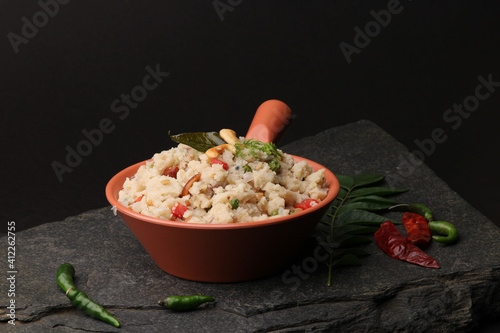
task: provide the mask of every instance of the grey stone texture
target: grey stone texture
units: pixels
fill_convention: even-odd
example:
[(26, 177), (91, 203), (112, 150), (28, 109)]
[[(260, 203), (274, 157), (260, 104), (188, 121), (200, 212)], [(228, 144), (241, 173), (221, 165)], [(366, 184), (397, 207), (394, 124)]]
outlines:
[[(424, 268), (390, 258), (372, 242), (364, 247), (371, 255), (361, 259), (361, 266), (334, 269), (332, 286), (326, 286), (327, 272), (323, 265), (315, 266), (312, 259), (316, 244), (312, 238), (290, 264), (288, 269), (276, 275), (248, 282), (220, 284), (189, 281), (174, 277), (159, 269), (123, 222), (107, 207), (90, 211), (56, 222), (45, 224), (16, 234), (15, 326), (9, 324), (7, 266), (7, 237), (0, 238), (4, 276), (0, 280), (0, 331), (12, 332), (164, 332), (174, 330), (178, 332), (443, 332), (476, 331), (483, 320), (500, 317), (500, 229), (456, 194), (424, 164), (420, 163), (405, 147), (372, 122), (362, 121), (334, 128), (280, 147), (286, 152), (316, 161), (338, 174), (374, 173), (387, 175), (387, 186), (410, 189), (397, 197), (397, 201), (425, 204), (433, 209), (436, 219), (453, 222), (459, 230), (461, 240), (451, 247), (435, 243), (425, 250), (439, 262), (441, 269)], [(73, 307), (57, 284), (55, 274), (58, 266), (65, 262), (71, 262), (76, 270), (75, 284), (121, 320), (122, 328), (116, 328), (89, 317)], [(204, 294), (213, 296), (217, 301), (191, 312), (179, 313), (171, 312), (157, 305), (158, 299), (171, 295), (184, 295)]]

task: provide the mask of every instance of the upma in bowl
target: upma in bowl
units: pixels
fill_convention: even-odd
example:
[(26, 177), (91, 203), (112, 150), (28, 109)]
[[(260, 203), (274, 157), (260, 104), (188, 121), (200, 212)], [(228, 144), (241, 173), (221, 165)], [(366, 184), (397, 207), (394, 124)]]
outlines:
[(265, 220), (270, 218), (287, 216), (311, 207), (325, 199), (328, 193), (329, 184), (325, 176), (325, 169), (315, 170), (305, 161), (296, 162), (292, 156), (282, 152), (273, 144), (250, 139), (236, 138), (233, 131), (230, 139), (224, 137), (228, 143), (202, 152), (182, 143), (175, 147), (156, 154), (152, 158), (139, 168), (135, 175), (126, 179), (117, 199), (119, 203), (137, 213), (161, 219), (191, 223), (218, 224), (238, 223)]

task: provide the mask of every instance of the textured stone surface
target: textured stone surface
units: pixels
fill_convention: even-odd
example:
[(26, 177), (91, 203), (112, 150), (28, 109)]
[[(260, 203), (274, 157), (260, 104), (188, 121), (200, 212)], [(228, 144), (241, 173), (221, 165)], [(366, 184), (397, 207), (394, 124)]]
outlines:
[[(16, 234), (16, 326), (7, 324), (8, 284), (5, 278), (0, 279), (0, 316), (2, 331), (23, 332), (114, 332), (162, 332), (173, 329), (188, 332), (305, 332), (340, 331), (344, 332), (385, 331), (429, 332), (472, 331), (487, 317), (500, 317), (500, 229), (457, 195), (425, 165), (416, 166), (406, 162), (412, 157), (403, 146), (371, 122), (362, 121), (319, 133), (313, 137), (305, 138), (283, 147), (284, 151), (317, 161), (338, 174), (373, 173), (386, 174), (390, 186), (407, 188), (411, 190), (398, 197), (399, 201), (423, 203), (433, 208), (437, 219), (453, 221), (460, 232), (460, 242), (453, 246), (431, 245), (426, 251), (440, 262), (442, 269), (428, 269), (395, 260), (382, 253), (373, 242), (365, 248), (372, 254), (362, 259), (363, 266), (337, 269), (330, 287), (326, 287), (326, 271), (321, 267), (304, 266), (313, 255), (316, 243), (307, 244), (288, 270), (274, 276), (244, 283), (216, 284), (187, 281), (168, 275), (157, 267), (120, 218), (113, 215), (108, 207), (87, 212), (64, 220), (43, 225)], [(118, 317), (123, 327), (118, 329), (88, 317), (73, 308), (55, 282), (55, 271), (62, 262), (71, 262), (76, 268), (76, 285)], [(157, 301), (168, 294), (211, 294), (218, 302), (187, 313), (172, 313), (158, 306)], [(4, 236), (0, 241), (2, 262), (7, 263), (7, 241)]]

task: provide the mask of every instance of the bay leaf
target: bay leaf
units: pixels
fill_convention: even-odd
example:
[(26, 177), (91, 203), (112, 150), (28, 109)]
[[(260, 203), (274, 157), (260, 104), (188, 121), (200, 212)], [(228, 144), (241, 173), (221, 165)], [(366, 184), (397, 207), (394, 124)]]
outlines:
[(209, 149), (226, 143), (220, 136), (217, 132), (197, 132), (183, 133), (175, 135), (171, 135), (169, 130), (168, 134), (173, 141), (179, 143), (185, 144), (199, 151), (204, 153)]

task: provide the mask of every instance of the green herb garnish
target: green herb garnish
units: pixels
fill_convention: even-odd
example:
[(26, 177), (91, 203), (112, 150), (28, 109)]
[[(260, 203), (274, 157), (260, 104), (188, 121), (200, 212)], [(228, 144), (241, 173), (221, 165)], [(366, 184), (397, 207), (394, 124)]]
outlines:
[[(245, 151), (247, 151), (249, 155), (257, 159), (259, 158), (257, 151), (258, 150), (266, 154), (267, 156), (274, 157), (273, 159), (267, 162), (271, 170), (275, 172), (279, 171), (281, 167), (280, 161), (283, 157), (283, 153), (277, 149), (276, 145), (272, 142), (266, 143), (256, 140), (251, 139), (247, 139), (242, 142), (244, 143), (238, 142), (235, 143), (236, 152), (235, 155), (241, 158), (245, 158)], [(252, 170), (249, 166), (250, 170), (244, 169), (246, 172)]]
[(267, 163), (272, 171), (277, 172), (281, 167), (281, 163), (276, 159), (274, 159)]
[(261, 141), (251, 139), (247, 139), (242, 142), (236, 142), (235, 144), (236, 152), (236, 156), (243, 158), (245, 155), (243, 150), (248, 149), (248, 154), (254, 158), (258, 158), (256, 150), (262, 151), (269, 156), (274, 156), (276, 159), (281, 160), (284, 154), (278, 150), (275, 144), (271, 142), (265, 143)]

